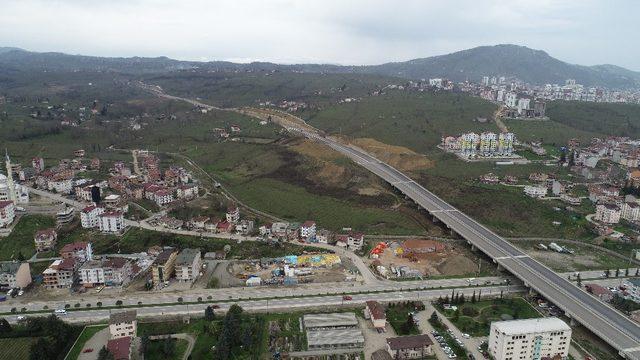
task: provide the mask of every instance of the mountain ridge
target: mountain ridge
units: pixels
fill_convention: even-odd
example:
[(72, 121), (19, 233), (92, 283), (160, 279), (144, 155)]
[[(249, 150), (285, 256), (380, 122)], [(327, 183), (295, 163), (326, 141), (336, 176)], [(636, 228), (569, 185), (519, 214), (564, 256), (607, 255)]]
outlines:
[(314, 72), (376, 74), (417, 80), (438, 77), (444, 77), (456, 81), (470, 80), (478, 83), (483, 76), (500, 76), (515, 77), (530, 84), (563, 83), (567, 79), (574, 79), (579, 83), (588, 86), (602, 86), (612, 88), (640, 88), (640, 72), (609, 64), (587, 66), (567, 63), (551, 56), (545, 51), (512, 44), (502, 44), (476, 47), (446, 54), (376, 65), (349, 66), (328, 64), (291, 64), (287, 65), (261, 61), (244, 64), (225, 61), (185, 61), (172, 59), (165, 56), (153, 57), (103, 57), (80, 55), (71, 55), (59, 52), (33, 52), (13, 47), (0, 47), (0, 66), (14, 70), (41, 70), (64, 71), (91, 70), (141, 73), (183, 70), (199, 68), (210, 70), (256, 70), (269, 71), (273, 70)]

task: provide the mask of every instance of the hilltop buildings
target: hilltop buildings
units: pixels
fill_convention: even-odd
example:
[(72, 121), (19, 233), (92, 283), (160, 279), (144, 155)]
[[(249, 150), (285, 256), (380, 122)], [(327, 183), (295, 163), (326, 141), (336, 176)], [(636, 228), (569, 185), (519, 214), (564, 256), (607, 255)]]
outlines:
[(441, 146), (444, 150), (456, 153), (466, 158), (487, 157), (509, 157), (513, 155), (515, 138), (514, 134), (509, 132), (496, 134), (492, 132), (484, 132), (479, 134), (472, 132), (465, 133), (457, 137), (450, 136), (442, 138)]

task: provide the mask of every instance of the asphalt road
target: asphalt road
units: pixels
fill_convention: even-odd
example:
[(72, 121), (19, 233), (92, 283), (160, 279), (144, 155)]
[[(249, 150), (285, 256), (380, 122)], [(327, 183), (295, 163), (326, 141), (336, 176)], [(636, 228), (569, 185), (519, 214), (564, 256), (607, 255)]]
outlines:
[(438, 197), (404, 174), (389, 165), (378, 160), (361, 149), (343, 144), (338, 141), (298, 127), (291, 123), (288, 128), (324, 144), (345, 155), (391, 184), (443, 223), (493, 259), (500, 265), (522, 280), (525, 284), (544, 296), (562, 309), (570, 316), (606, 341), (628, 358), (640, 359), (640, 327), (628, 317), (575, 286), (565, 278), (557, 274), (481, 224)]

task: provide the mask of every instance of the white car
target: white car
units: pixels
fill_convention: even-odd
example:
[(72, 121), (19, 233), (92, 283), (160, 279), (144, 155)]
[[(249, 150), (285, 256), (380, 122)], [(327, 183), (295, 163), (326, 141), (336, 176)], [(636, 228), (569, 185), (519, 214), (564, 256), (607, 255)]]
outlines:
[(67, 313), (66, 309), (57, 309), (53, 312), (56, 314), (65, 314)]
[(17, 317), (17, 321), (19, 322), (24, 321), (26, 320), (26, 316), (20, 315), (18, 316)]
[(467, 339), (471, 337), (470, 336), (468, 333), (462, 333), (462, 337)]
[(18, 294), (16, 295), (21, 296), (25, 293), (24, 292), (23, 290), (19, 290)]

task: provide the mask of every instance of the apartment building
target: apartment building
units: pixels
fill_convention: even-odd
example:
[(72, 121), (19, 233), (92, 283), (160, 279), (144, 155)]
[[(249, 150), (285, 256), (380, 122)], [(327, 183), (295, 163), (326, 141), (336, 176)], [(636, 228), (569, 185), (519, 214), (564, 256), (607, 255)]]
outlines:
[(178, 251), (173, 249), (165, 249), (160, 253), (154, 261), (152, 265), (152, 280), (154, 286), (158, 286), (168, 280), (173, 276), (175, 269), (175, 265), (176, 259), (178, 255)]
[(594, 219), (601, 222), (609, 224), (619, 223), (622, 214), (621, 210), (617, 205), (605, 203), (606, 204), (598, 204), (596, 207), (596, 213)]
[(316, 223), (313, 221), (308, 220), (303, 223), (300, 228), (300, 237), (304, 239), (311, 240), (315, 239), (316, 232), (317, 230)]
[(74, 258), (69, 258), (65, 259), (59, 259), (54, 261), (43, 273), (43, 285), (45, 288), (52, 289), (71, 288), (76, 280), (76, 271), (78, 264)]
[(30, 270), (30, 266), (28, 262), (6, 261), (0, 263), (0, 287), (9, 288), (26, 288), (32, 281)]
[(536, 186), (528, 185), (524, 187), (524, 193), (528, 196), (534, 198), (541, 198), (547, 195), (548, 190), (547, 187), (541, 186)]
[(81, 263), (92, 260), (93, 256), (91, 243), (87, 242), (75, 242), (73, 243), (67, 244), (60, 250), (60, 254), (63, 259), (72, 258)]
[(628, 221), (636, 221), (640, 220), (640, 204), (633, 202), (625, 202), (623, 206), (622, 207), (621, 214), (621, 218), (622, 218)]
[(364, 312), (365, 319), (370, 319), (374, 328), (379, 329), (385, 329), (386, 325), (386, 315), (384, 307), (380, 303), (376, 301), (371, 300), (366, 302), (366, 306)]
[(93, 287), (102, 285), (111, 286), (123, 286), (129, 283), (133, 275), (133, 266), (129, 260), (122, 258), (110, 258), (106, 259), (88, 261), (81, 265), (79, 272), (81, 284), (85, 287)]
[(423, 359), (425, 356), (429, 356), (433, 354), (432, 347), (433, 343), (427, 334), (422, 335), (404, 336), (388, 338), (386, 339), (387, 345), (387, 350), (393, 359)]
[(230, 205), (226, 213), (226, 221), (230, 223), (234, 223), (234, 224), (238, 222), (240, 218), (240, 214), (239, 209), (236, 205)]
[(99, 216), (103, 214), (106, 211), (103, 207), (95, 205), (91, 205), (86, 207), (81, 211), (80, 216), (81, 220), (81, 224), (83, 228), (95, 228), (99, 227), (99, 220), (100, 222)]
[(116, 339), (126, 337), (136, 337), (137, 331), (137, 314), (135, 310), (131, 310), (129, 311), (120, 312), (116, 313), (112, 313), (109, 318), (109, 327), (110, 339)]
[(11, 201), (0, 201), (0, 228), (7, 227), (12, 224), (15, 218), (15, 204)]
[(543, 358), (552, 358), (557, 355), (565, 359), (568, 355), (571, 338), (571, 329), (563, 320), (553, 317), (532, 319), (501, 321), (491, 323), (488, 347), (490, 354), (497, 360), (515, 360), (528, 359), (539, 360)]
[(122, 212), (116, 211), (109, 211), (102, 214), (97, 218), (99, 219), (98, 226), (100, 231), (104, 233), (119, 234), (123, 232), (126, 227), (125, 221)]
[(189, 248), (182, 250), (176, 259), (175, 271), (176, 277), (179, 281), (190, 282), (195, 281), (199, 274), (202, 265), (201, 254), (200, 249), (192, 249)]

